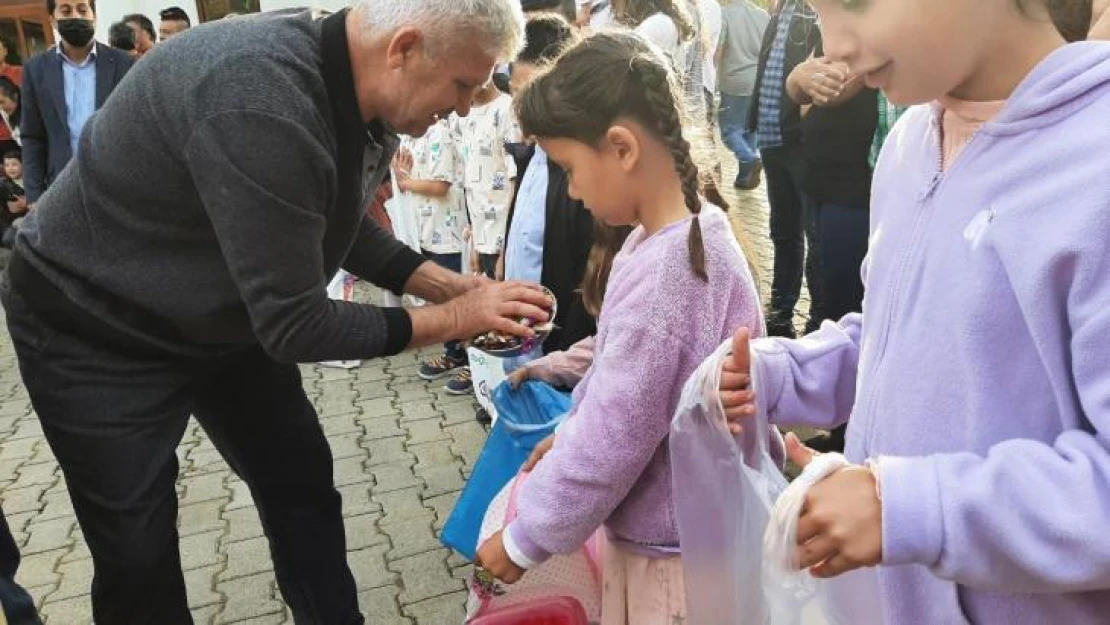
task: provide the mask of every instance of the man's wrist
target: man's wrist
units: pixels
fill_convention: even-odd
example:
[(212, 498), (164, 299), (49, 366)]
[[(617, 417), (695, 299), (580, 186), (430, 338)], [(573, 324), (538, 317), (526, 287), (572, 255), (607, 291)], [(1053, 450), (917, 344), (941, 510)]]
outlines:
[(413, 309), (409, 311), (412, 325), (412, 337), (408, 347), (416, 348), (462, 338), (462, 316), (454, 303)]

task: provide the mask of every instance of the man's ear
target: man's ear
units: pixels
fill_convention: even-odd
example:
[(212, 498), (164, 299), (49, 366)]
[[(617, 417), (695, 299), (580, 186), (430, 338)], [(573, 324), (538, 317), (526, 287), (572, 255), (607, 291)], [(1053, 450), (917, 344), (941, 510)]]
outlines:
[(627, 126), (619, 125), (614, 125), (607, 131), (603, 140), (603, 149), (615, 156), (619, 160), (622, 170), (627, 172), (632, 170), (637, 166), (641, 153), (641, 147), (638, 137)]
[(391, 69), (399, 69), (414, 55), (418, 53), (424, 44), (424, 37), (422, 32), (412, 27), (403, 27), (394, 34), (387, 49), (387, 67)]

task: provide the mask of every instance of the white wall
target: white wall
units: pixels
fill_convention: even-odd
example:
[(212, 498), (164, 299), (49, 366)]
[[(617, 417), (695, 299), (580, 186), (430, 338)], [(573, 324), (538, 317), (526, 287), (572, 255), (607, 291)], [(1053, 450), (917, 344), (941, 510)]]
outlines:
[(307, 6), (323, 9), (334, 12), (342, 9), (352, 4), (349, 0), (318, 0), (314, 2), (307, 3), (303, 0), (261, 0), (261, 9), (264, 11), (288, 8), (297, 8)]
[(104, 43), (108, 43), (108, 32), (111, 25), (121, 20), (124, 15), (138, 13), (146, 15), (152, 21), (156, 33), (159, 25), (159, 11), (172, 6), (177, 6), (183, 9), (189, 16), (194, 25), (199, 22), (196, 6), (196, 0), (97, 0), (97, 39)]
[[(102, 42), (108, 42), (108, 30), (113, 23), (118, 22), (125, 14), (142, 13), (152, 20), (156, 31), (159, 23), (158, 15), (160, 11), (171, 6), (178, 6), (188, 13), (194, 25), (199, 23), (195, 0), (97, 0), (97, 38)], [(261, 11), (309, 6), (333, 11), (337, 11), (351, 4), (349, 0), (268, 0), (261, 0)]]

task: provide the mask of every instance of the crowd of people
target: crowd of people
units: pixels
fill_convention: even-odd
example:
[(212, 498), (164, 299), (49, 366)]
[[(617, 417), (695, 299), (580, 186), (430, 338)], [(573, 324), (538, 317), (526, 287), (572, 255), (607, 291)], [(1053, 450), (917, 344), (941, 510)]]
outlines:
[[(273, 12), (195, 29), (179, 7), (162, 10), (158, 33), (145, 15), (127, 15), (110, 29), (111, 47), (95, 42), (95, 0), (46, 0), (60, 43), (22, 66), (6, 54), (0, 69), (3, 243), (14, 250), (1, 292), (23, 379), (66, 481), (97, 571), (91, 598), (97, 623), (190, 623), (177, 548), (174, 449), (191, 414), (250, 487), (270, 539), (279, 586), (298, 623), (360, 623), (328, 447), (293, 363), (373, 358), (431, 344), (444, 348), (417, 371), (457, 395), (474, 392), (464, 341), (490, 330), (530, 338), (529, 320), (555, 324), (547, 339), (504, 365), (512, 386), (531, 378), (574, 391), (565, 426), (536, 448), (510, 524), (479, 547), (476, 564), (508, 585), (602, 531), (603, 625), (668, 625), (688, 618), (667, 439), (684, 383), (721, 343), (734, 341), (718, 395), (734, 429), (757, 418), (832, 432), (804, 443), (789, 434), (785, 454), (803, 467), (820, 451), (843, 451), (852, 464), (814, 486), (799, 522), (798, 563), (819, 578), (877, 566), (883, 623), (1096, 623), (1110, 606), (1110, 556), (1100, 535), (1110, 457), (1103, 440), (1110, 415), (1110, 366), (1100, 347), (1108, 322), (1106, 146), (1110, 96), (1110, 43), (1066, 43), (1110, 34), (1105, 0), (992, 0), (976, 3), (806, 0), (359, 0), (340, 13)], [(719, 187), (729, 182), (741, 193), (767, 192), (774, 259), (770, 300), (762, 303), (749, 262), (749, 234), (733, 231)], [(412, 293), (428, 305), (407, 308), (328, 300), (324, 286), (340, 268), (396, 294)], [(0, 532), (0, 602), (10, 623), (36, 623), (30, 599), (12, 582), (19, 552), (7, 531)], [(419, 238), (408, 247), (391, 236), (382, 203), (392, 195), (418, 224)], [(725, 152), (737, 159), (736, 178), (721, 181)], [(803, 282), (811, 295), (808, 312), (797, 313)]]

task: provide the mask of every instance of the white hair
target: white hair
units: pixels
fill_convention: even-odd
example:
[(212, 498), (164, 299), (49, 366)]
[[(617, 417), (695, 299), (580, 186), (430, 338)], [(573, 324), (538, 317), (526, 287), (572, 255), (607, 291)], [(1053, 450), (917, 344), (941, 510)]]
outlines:
[(510, 61), (518, 54), (523, 45), (524, 19), (520, 0), (357, 0), (357, 4), (365, 18), (364, 26), (370, 36), (382, 36), (390, 34), (405, 26), (417, 26), (428, 35), (429, 43), (436, 48), (443, 46), (450, 48), (461, 43), (478, 43), (483, 51), (499, 61)]

